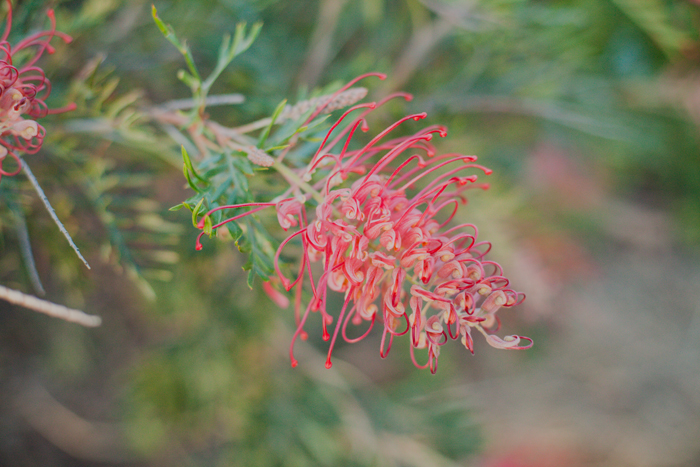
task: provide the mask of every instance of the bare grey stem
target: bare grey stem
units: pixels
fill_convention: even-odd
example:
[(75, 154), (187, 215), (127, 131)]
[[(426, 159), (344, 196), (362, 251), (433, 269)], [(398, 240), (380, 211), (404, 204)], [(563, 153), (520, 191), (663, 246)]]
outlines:
[[(205, 101), (205, 106), (214, 106), (240, 104), (245, 101), (245, 97), (241, 94), (235, 94), (227, 94), (208, 96)], [(158, 106), (158, 110), (166, 111), (183, 110), (192, 108), (199, 105), (195, 100), (191, 98), (181, 99), (172, 100)]]
[(13, 213), (15, 218), (15, 227), (20, 247), (21, 254), (29, 275), (30, 280), (35, 291), (42, 296), (46, 294), (37, 271), (32, 250), (25, 218), (21, 210), (19, 209), (13, 209)]
[(24, 159), (20, 158), (25, 174), (30, 181), (46, 208), (51, 217), (72, 248), (88, 269), (91, 269), (89, 264), (80, 252), (78, 248), (65, 228), (58, 218), (48, 199), (39, 184), (38, 181), (31, 171), (29, 166)]

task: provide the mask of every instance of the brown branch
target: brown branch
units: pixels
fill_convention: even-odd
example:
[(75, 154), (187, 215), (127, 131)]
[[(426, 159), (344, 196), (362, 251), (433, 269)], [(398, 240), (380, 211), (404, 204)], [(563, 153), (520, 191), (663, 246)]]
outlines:
[(119, 424), (92, 422), (80, 417), (56, 400), (42, 387), (38, 385), (32, 385), (23, 389), (14, 400), (14, 404), (17, 410), (30, 426), (55, 446), (64, 452), (78, 459), (101, 462), (122, 462), (136, 460), (134, 454), (130, 452), (124, 435), (126, 429)]

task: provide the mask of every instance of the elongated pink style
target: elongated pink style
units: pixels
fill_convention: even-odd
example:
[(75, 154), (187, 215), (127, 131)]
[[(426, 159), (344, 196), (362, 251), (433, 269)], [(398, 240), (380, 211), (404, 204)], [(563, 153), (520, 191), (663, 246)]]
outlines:
[[(287, 291), (297, 286), (295, 305), (297, 328), (289, 348), (292, 367), (298, 364), (292, 352), (295, 340), (306, 335), (304, 327), (310, 312), (320, 312), (325, 340), (330, 340), (326, 368), (332, 367), (331, 356), (339, 335), (347, 342), (356, 342), (367, 336), (378, 321), (382, 328), (380, 356), (386, 358), (395, 337), (407, 334), (412, 360), (417, 367), (436, 371), (441, 346), (457, 338), (473, 354), (472, 330), (480, 332), (491, 346), (501, 349), (526, 349), (532, 346), (532, 339), (516, 335), (501, 338), (493, 334), (500, 326), (497, 311), (520, 304), (526, 296), (513, 290), (500, 265), (485, 258), (491, 247), (490, 243), (478, 240), (478, 228), (470, 223), (447, 228), (461, 203), (466, 203), (465, 192), (473, 188), (487, 189), (489, 185), (477, 183), (476, 171), (491, 174), (490, 170), (476, 164), (476, 157), (457, 154), (436, 155), (431, 140), (435, 135), (446, 136), (446, 128), (438, 126), (428, 127), (412, 135), (387, 140), (390, 133), (400, 126), (427, 117), (424, 113), (407, 116), (381, 132), (361, 149), (348, 150), (349, 144), (357, 127), (367, 131), (365, 116), (394, 96), (410, 100), (410, 95), (400, 93), (373, 104), (360, 104), (348, 110), (330, 130), (307, 166), (296, 170), (297, 178), (287, 177), (291, 187), (275, 205), (280, 225), (285, 231), (293, 227), (298, 228), (282, 242), (276, 254), (275, 265), (281, 283)], [(298, 274), (291, 280), (282, 273), (279, 262), (282, 251), (289, 242), (300, 242), (303, 248)], [(344, 295), (344, 305), (335, 317), (327, 310), (328, 289)], [(306, 279), (310, 283), (311, 297), (305, 311), (301, 313), (301, 290)], [(255, 207), (249, 211), (221, 222), (217, 226), (265, 208), (264, 203), (228, 207)], [(427, 350), (427, 362), (419, 365), (415, 355), (415, 348)], [(363, 110), (343, 130), (337, 131), (344, 119), (357, 110)], [(309, 194), (300, 187), (299, 180), (309, 182), (315, 191)], [(312, 263), (322, 263), (322, 272), (314, 274)], [(307, 212), (307, 204), (320, 198), (314, 210)], [(332, 334), (327, 328), (334, 323)], [(435, 220), (440, 212), (442, 221)]]
[[(72, 39), (68, 36), (55, 30), (55, 16), (52, 9), (47, 12), (51, 25), (50, 30), (36, 33), (25, 38), (13, 47), (7, 40), (10, 32), (12, 20), (12, 6), (10, 0), (6, 0), (8, 7), (8, 14), (5, 30), (0, 40), (0, 63), (0, 177), (17, 175), (22, 167), (17, 152), (36, 153), (41, 147), (45, 134), (45, 129), (34, 120), (50, 114), (74, 110), (75, 104), (58, 109), (49, 110), (45, 102), (51, 91), (51, 86), (42, 69), (35, 65), (44, 52), (51, 54), (56, 50), (49, 43), (54, 37), (58, 37), (68, 44)], [(18, 69), (13, 63), (13, 56), (24, 50), (31, 50), (30, 55)], [(3, 170), (3, 163), (8, 155), (15, 161), (16, 167), (10, 171)]]

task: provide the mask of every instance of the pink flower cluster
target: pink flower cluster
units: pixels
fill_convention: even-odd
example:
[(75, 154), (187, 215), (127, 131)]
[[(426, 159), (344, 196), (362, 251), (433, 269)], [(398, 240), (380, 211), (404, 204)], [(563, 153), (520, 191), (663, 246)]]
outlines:
[[(60, 109), (48, 110), (45, 100), (51, 92), (51, 86), (42, 69), (35, 65), (44, 52), (53, 53), (54, 49), (49, 43), (55, 35), (68, 43), (72, 41), (70, 37), (55, 30), (55, 17), (52, 9), (47, 12), (51, 25), (51, 30), (33, 34), (22, 40), (13, 47), (7, 40), (10, 32), (12, 20), (12, 8), (11, 1), (7, 0), (8, 10), (7, 24), (0, 41), (0, 64), (0, 177), (16, 175), (21, 169), (21, 163), (17, 152), (36, 153), (41, 147), (45, 134), (45, 129), (34, 120), (50, 114), (68, 111), (75, 109), (75, 104)], [(18, 69), (13, 63), (13, 57), (20, 52), (29, 51), (29, 56)], [(15, 167), (8, 171), (3, 168), (3, 163), (8, 155), (15, 161)]]
[[(356, 105), (343, 114), (331, 128), (307, 166), (287, 176), (290, 188), (281, 201), (221, 207), (216, 209), (250, 207), (254, 209), (216, 224), (215, 228), (270, 206), (275, 206), (280, 226), (285, 230), (299, 228), (282, 242), (276, 254), (275, 264), (280, 282), (288, 291), (296, 286), (297, 329), (290, 347), (292, 366), (298, 365), (293, 353), (294, 339), (306, 337), (304, 326), (311, 310), (320, 313), (323, 325), (323, 338), (330, 341), (326, 366), (330, 369), (332, 350), (340, 334), (346, 342), (357, 342), (368, 335), (377, 321), (382, 322), (381, 357), (387, 356), (395, 337), (408, 334), (412, 360), (417, 367), (436, 371), (441, 346), (457, 338), (473, 354), (473, 330), (480, 332), (491, 346), (502, 349), (525, 349), (532, 346), (532, 339), (515, 335), (501, 338), (493, 333), (500, 328), (497, 311), (520, 304), (526, 297), (512, 289), (499, 264), (485, 258), (491, 247), (490, 243), (479, 240), (476, 225), (464, 224), (448, 227), (460, 204), (466, 202), (465, 191), (474, 188), (487, 189), (488, 185), (478, 183), (474, 170), (490, 174), (490, 170), (474, 163), (477, 157), (458, 154), (438, 155), (430, 142), (434, 135), (446, 136), (446, 128), (438, 126), (428, 127), (412, 135), (382, 141), (403, 122), (425, 119), (426, 113), (407, 116), (384, 130), (360, 149), (349, 150), (349, 146), (356, 129), (368, 130), (365, 118), (369, 112), (394, 97), (410, 98), (408, 94), (397, 93), (377, 103)], [(280, 252), (294, 239), (300, 239), (303, 251), (298, 276), (292, 280), (284, 276), (279, 265)], [(328, 289), (344, 294), (344, 303), (336, 319), (327, 310)], [(312, 296), (304, 313), (299, 313), (304, 280), (309, 280)], [(331, 139), (337, 127), (351, 114), (362, 109), (351, 123)], [(416, 349), (427, 349), (427, 363), (419, 365), (414, 354)], [(265, 290), (280, 304), (285, 300), (268, 285)], [(315, 216), (309, 216), (306, 205), (312, 199), (316, 199)], [(348, 325), (363, 327), (367, 329), (349, 334)], [(313, 263), (321, 263), (322, 270), (314, 273)], [(336, 320), (332, 334), (327, 329)], [(203, 229), (205, 216), (198, 226)]]

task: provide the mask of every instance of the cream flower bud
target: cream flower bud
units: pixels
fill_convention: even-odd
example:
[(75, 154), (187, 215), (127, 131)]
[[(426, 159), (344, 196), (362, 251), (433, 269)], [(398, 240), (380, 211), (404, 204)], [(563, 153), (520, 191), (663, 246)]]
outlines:
[(36, 122), (32, 120), (21, 120), (13, 125), (11, 131), (18, 136), (26, 140), (30, 139), (38, 135), (38, 126)]
[(264, 151), (254, 146), (249, 146), (246, 151), (247, 153), (247, 158), (254, 164), (265, 167), (269, 167), (273, 165), (274, 159), (271, 157)]
[(8, 88), (0, 99), (0, 107), (4, 109), (8, 109), (22, 99), (23, 95), (20, 91), (14, 88)]

